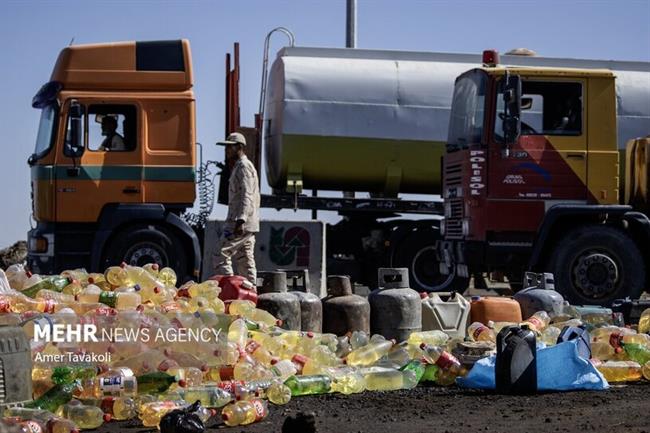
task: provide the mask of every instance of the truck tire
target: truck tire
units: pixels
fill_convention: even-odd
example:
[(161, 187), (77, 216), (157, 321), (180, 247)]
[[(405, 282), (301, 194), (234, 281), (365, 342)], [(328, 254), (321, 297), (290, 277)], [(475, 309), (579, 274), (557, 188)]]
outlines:
[(416, 231), (409, 234), (398, 246), (392, 257), (391, 266), (409, 269), (409, 279), (410, 287), (417, 291), (423, 292), (457, 291), (462, 292), (469, 286), (469, 279), (457, 276), (455, 274), (445, 275), (441, 274), (439, 270), (435, 240), (437, 235), (430, 231), (423, 232)]
[(644, 286), (646, 271), (642, 255), (635, 243), (624, 231), (610, 226), (597, 225), (576, 228), (565, 235), (552, 253), (547, 271), (554, 273), (556, 289), (570, 302), (577, 305), (586, 304), (609, 306), (613, 300), (629, 296), (635, 299), (641, 294)]
[(119, 232), (115, 236), (108, 244), (104, 252), (104, 258), (103, 262), (105, 267), (117, 265), (123, 262), (136, 266), (142, 266), (148, 263), (156, 263), (161, 267), (171, 267), (176, 272), (179, 282), (185, 281), (188, 275), (187, 254), (181, 241), (172, 231), (156, 225), (139, 225)]

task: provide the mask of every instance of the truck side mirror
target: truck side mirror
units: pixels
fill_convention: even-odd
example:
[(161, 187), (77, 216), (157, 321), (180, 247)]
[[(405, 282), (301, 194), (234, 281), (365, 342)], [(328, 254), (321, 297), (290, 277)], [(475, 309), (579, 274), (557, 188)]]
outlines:
[(83, 110), (82, 106), (76, 101), (72, 101), (69, 108), (69, 118), (70, 126), (69, 135), (66, 139), (64, 147), (64, 155), (73, 158), (77, 158), (82, 156), (84, 152), (84, 148), (82, 142), (82, 132)]
[(517, 75), (513, 75), (507, 74), (503, 84), (504, 114), (503, 128), (504, 138), (504, 143), (506, 146), (517, 142), (521, 131), (521, 99), (522, 89), (521, 78)]

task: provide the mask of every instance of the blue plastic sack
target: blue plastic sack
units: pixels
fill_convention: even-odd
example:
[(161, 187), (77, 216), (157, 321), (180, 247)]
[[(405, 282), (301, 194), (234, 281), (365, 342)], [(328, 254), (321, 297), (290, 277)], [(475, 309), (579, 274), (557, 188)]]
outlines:
[[(538, 348), (537, 355), (537, 378), (539, 391), (599, 390), (609, 389), (609, 384), (600, 372), (586, 358), (579, 357), (576, 340), (564, 342), (547, 348)], [(495, 389), (495, 367), (496, 355), (478, 360), (466, 377), (457, 379), (457, 384), (465, 388), (482, 389)]]

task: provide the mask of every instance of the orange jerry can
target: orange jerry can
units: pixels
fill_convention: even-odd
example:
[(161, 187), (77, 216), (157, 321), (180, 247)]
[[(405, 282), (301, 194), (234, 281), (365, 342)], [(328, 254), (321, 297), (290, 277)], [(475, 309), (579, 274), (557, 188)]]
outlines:
[(487, 325), (489, 321), (498, 322), (509, 322), (518, 323), (522, 322), (522, 315), (520, 306), (518, 302), (512, 298), (506, 297), (477, 297), (472, 297), (471, 304), (470, 315), (471, 319), (470, 323), (479, 322)]

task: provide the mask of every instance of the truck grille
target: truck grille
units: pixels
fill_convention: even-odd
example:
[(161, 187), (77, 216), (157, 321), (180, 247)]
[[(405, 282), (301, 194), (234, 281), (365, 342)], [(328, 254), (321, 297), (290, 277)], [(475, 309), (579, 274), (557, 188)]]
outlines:
[[(446, 164), (444, 173), (445, 177), (445, 199), (450, 207), (451, 211), (450, 215), (446, 217), (446, 238), (451, 239), (458, 239), (462, 238), (462, 226), (464, 202), (463, 203), (462, 180), (462, 168), (460, 163)], [(452, 194), (449, 193), (453, 190)]]

